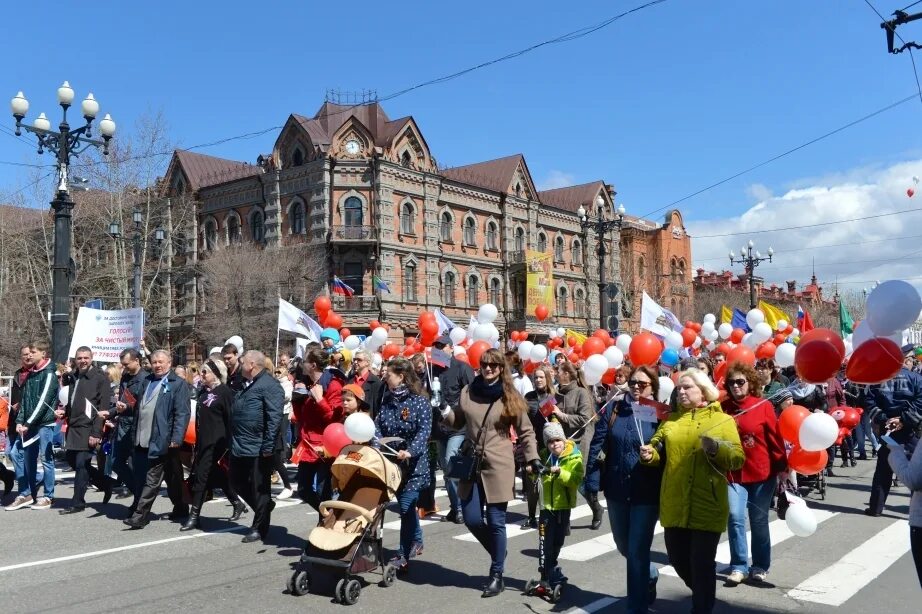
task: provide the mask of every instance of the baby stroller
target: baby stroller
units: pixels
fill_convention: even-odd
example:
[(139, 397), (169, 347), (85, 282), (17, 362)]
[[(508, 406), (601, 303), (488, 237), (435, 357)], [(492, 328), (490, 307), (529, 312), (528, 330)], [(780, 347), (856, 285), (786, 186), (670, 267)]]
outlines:
[(824, 466), (818, 473), (811, 475), (797, 475), (797, 491), (802, 497), (806, 497), (812, 493), (816, 493), (820, 500), (825, 500), (826, 496), (827, 478), (827, 470)]
[(402, 476), (398, 466), (386, 459), (380, 451), (367, 445), (352, 444), (344, 447), (331, 466), (333, 488), (340, 490), (339, 499), (320, 503), (320, 520), (308, 537), (308, 541), (294, 572), (288, 581), (289, 592), (295, 595), (307, 594), (321, 573), (338, 580), (335, 586), (334, 596), (335, 602), (350, 605), (357, 603), (363, 584), (355, 575), (379, 570), (382, 576), (381, 585), (387, 588), (395, 583), (397, 569), (385, 561), (382, 543), (384, 510), (400, 485)]

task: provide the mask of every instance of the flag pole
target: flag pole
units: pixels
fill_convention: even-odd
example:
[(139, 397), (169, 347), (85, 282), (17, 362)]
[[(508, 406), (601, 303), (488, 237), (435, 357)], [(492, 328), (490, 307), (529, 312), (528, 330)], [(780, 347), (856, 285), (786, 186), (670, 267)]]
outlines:
[[(278, 367), (279, 352), (280, 338), (280, 325), (279, 327), (280, 322), (277, 322), (277, 334), (275, 351), (275, 355), (274, 366)], [(281, 306), (281, 300), (280, 288), (278, 291), (279, 305)]]

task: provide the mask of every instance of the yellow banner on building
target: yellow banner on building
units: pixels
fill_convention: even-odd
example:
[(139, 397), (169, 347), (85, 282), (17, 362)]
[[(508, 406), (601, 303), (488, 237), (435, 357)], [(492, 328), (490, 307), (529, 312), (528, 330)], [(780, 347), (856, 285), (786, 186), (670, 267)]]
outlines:
[(527, 275), (526, 280), (526, 309), (528, 315), (533, 315), (537, 306), (545, 305), (550, 313), (554, 312), (553, 267), (552, 254), (527, 249), (526, 254)]

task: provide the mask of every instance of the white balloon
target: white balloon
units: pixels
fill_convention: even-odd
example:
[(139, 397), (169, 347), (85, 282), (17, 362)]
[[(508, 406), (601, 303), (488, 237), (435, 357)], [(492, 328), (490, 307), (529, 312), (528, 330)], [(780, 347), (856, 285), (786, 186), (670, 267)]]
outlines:
[(226, 340), (224, 345), (231, 344), (235, 345), (238, 350), (238, 355), (243, 353), (244, 349), (243, 340), (240, 336), (235, 335)]
[(477, 317), (478, 323), (485, 324), (494, 322), (498, 315), (498, 311), (495, 305), (488, 303), (480, 306)]
[(786, 320), (778, 320), (776, 330), (781, 331), (787, 330), (786, 329), (789, 324)]
[(700, 335), (703, 337), (708, 338), (712, 331), (716, 330), (713, 322), (706, 322), (702, 324)]
[(665, 347), (677, 350), (681, 349), (683, 346), (683, 339), (682, 334), (678, 332), (673, 330), (669, 330), (665, 335), (664, 340)]
[(372, 369), (376, 370), (376, 371), (380, 369), (383, 363), (383, 356), (377, 352), (373, 352), (371, 360), (372, 365)]
[(746, 316), (746, 321), (750, 329), (754, 329), (756, 325), (760, 323), (765, 321), (765, 317), (763, 312), (759, 309), (756, 308), (749, 311)]
[(453, 355), (456, 356), (466, 355), (467, 351), (465, 347), (458, 345), (460, 346), (454, 346), (453, 349)]
[(375, 437), (375, 426), (374, 422), (369, 415), (363, 412), (355, 412), (347, 417), (344, 422), (344, 429), (346, 434), (353, 442), (360, 443), (366, 443)]
[(487, 340), (494, 344), (494, 347), (496, 347), (499, 340), (500, 334), (497, 328), (494, 324), (490, 323), (490, 324), (484, 326), (489, 326), (489, 332), (490, 336)]
[(454, 346), (463, 342), (467, 335), (467, 331), (462, 327), (455, 327), (450, 331), (449, 336)]
[(794, 328), (790, 336), (795, 338), (800, 336), (800, 331), (798, 328)]
[(345, 349), (353, 350), (357, 349), (361, 345), (361, 340), (355, 335), (350, 335), (343, 341)]
[(560, 335), (558, 334), (557, 329), (550, 329), (548, 333), (550, 339), (554, 339), (559, 338)]
[(712, 330), (708, 337), (712, 342), (716, 342), (719, 338), (719, 332), (715, 330)]
[(480, 340), (489, 340), (491, 332), (489, 328), (490, 324), (478, 324), (473, 327), (472, 337), (475, 341)]
[(705, 348), (709, 351), (713, 351), (716, 347), (716, 343), (712, 340), (706, 343)]
[(800, 537), (808, 537), (814, 534), (817, 528), (817, 520), (814, 512), (806, 504), (802, 499), (793, 497), (799, 501), (794, 501), (789, 497), (790, 504), (785, 515), (785, 522), (792, 533)]
[(705, 315), (703, 319), (703, 323), (709, 323), (713, 325), (716, 321), (716, 317), (713, 313), (709, 313)]
[(772, 337), (773, 333), (770, 325), (764, 321), (755, 326), (752, 332), (753, 339), (757, 339), (757, 345), (766, 342)]
[(674, 389), (675, 385), (671, 378), (664, 376), (659, 376), (659, 389), (657, 397), (657, 400), (662, 403), (669, 403)]
[(607, 359), (602, 355), (597, 354), (589, 356), (583, 364), (583, 370), (586, 375), (592, 374), (601, 377), (609, 368), (609, 364)]
[(59, 389), (58, 398), (59, 405), (66, 406), (68, 402), (69, 392), (69, 386), (65, 386)]
[(899, 346), (903, 345), (902, 340), (902, 331), (892, 331), (885, 334), (877, 335), (873, 332), (867, 319), (860, 322), (853, 332), (852, 341), (852, 347), (857, 348), (870, 339), (877, 337), (881, 337), (889, 339), (893, 341)]
[(624, 358), (623, 352), (617, 346), (613, 346), (606, 348), (602, 355), (607, 360), (609, 368), (618, 368), (623, 364)]
[(914, 287), (907, 282), (900, 280), (889, 280), (880, 284), (868, 295), (866, 303), (867, 315), (866, 319), (876, 335), (888, 335), (895, 331), (901, 331), (907, 328), (918, 319), (922, 308), (922, 298)]
[(564, 337), (566, 332), (565, 328), (561, 327), (556, 328), (557, 336), (561, 338)]
[(722, 323), (718, 329), (719, 337), (722, 339), (728, 339), (732, 333), (733, 329), (732, 324), (728, 323)]
[(531, 352), (534, 347), (534, 343), (526, 340), (520, 343), (518, 347), (518, 353), (521, 360), (526, 361), (530, 360)]
[(620, 333), (617, 338), (615, 346), (622, 351), (623, 354), (627, 354), (629, 350), (630, 345), (632, 338), (631, 336), (625, 333)]
[(588, 386), (592, 386), (596, 385), (600, 383), (603, 376), (603, 374), (593, 373), (584, 373), (583, 378), (585, 382)]
[(692, 344), (693, 349), (694, 348), (698, 348), (701, 346), (702, 342), (702, 338), (696, 336)]
[(828, 414), (824, 413), (811, 413), (802, 423), (799, 430), (799, 441), (801, 448), (807, 451), (814, 451), (825, 450), (834, 444), (838, 436), (839, 427), (834, 418)]
[(782, 368), (790, 367), (794, 365), (794, 359), (796, 350), (796, 346), (791, 343), (781, 343), (776, 349), (774, 360), (777, 365)]
[(544, 361), (547, 357), (548, 353), (547, 349), (544, 345), (540, 344), (535, 344), (532, 349), (530, 355), (530, 359), (532, 362), (539, 363)]
[(386, 342), (388, 338), (388, 331), (382, 327), (379, 327), (372, 331), (371, 338), (373, 339), (380, 345)]
[(759, 343), (758, 339), (750, 332), (745, 334), (742, 340), (742, 344), (754, 350), (754, 349), (758, 347)]

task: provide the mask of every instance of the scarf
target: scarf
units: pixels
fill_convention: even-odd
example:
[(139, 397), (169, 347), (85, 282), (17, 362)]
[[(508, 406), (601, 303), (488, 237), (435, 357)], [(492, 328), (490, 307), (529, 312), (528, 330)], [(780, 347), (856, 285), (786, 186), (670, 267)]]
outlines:
[(392, 398), (399, 402), (403, 402), (410, 396), (410, 392), (408, 387), (404, 384), (400, 384), (400, 385), (390, 391)]
[(493, 384), (488, 384), (482, 376), (478, 375), (470, 385), (470, 389), (473, 394), (479, 398), (484, 398), (490, 402), (494, 402), (502, 398), (503, 392), (502, 379), (498, 378)]

